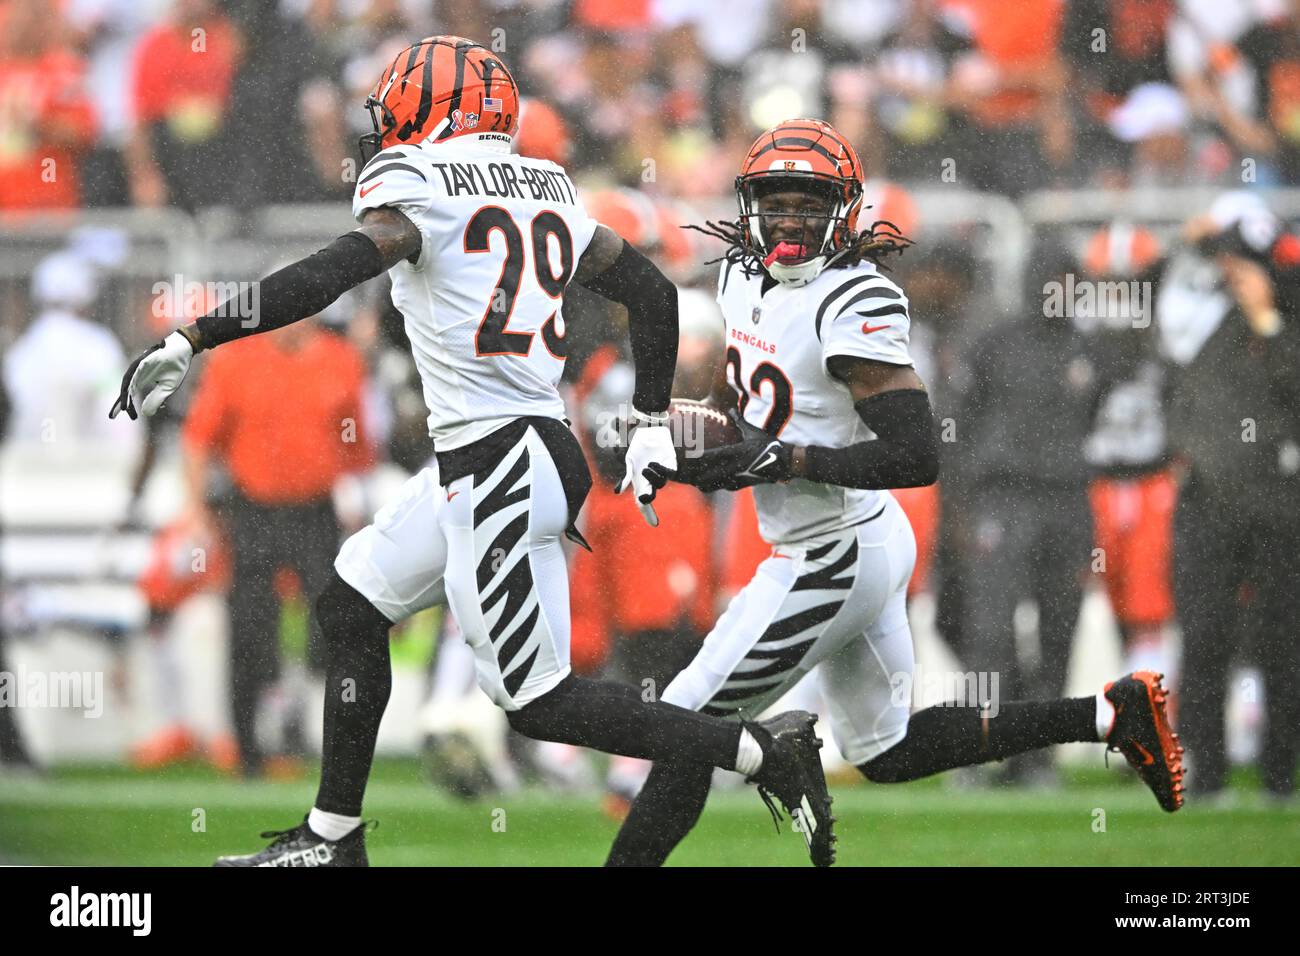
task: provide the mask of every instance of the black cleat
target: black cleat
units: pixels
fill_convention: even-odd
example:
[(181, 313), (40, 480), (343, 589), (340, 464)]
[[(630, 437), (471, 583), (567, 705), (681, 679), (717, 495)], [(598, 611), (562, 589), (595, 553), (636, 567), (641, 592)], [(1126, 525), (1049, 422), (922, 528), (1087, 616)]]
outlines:
[(745, 722), (744, 726), (757, 738), (764, 751), (762, 768), (748, 781), (755, 783), (779, 830), (781, 817), (772, 797), (783, 805), (804, 837), (813, 865), (821, 867), (830, 866), (835, 859), (832, 807), (832, 799), (828, 791), (820, 757), (821, 740), (814, 733), (816, 717), (809, 712), (791, 711), (755, 724)]
[(1147, 671), (1136, 671), (1105, 685), (1104, 695), (1115, 707), (1115, 718), (1106, 739), (1107, 749), (1120, 752), (1153, 792), (1161, 808), (1168, 812), (1177, 811), (1183, 804), (1183, 774), (1182, 755), (1184, 750), (1170, 724), (1166, 710), (1167, 692), (1161, 683), (1163, 675)]
[(325, 840), (309, 829), (306, 816), (302, 824), (288, 830), (263, 832), (260, 837), (274, 841), (266, 848), (258, 853), (242, 856), (221, 856), (213, 865), (217, 867), (365, 867), (369, 865), (365, 847), (364, 834), (369, 825), (363, 823), (338, 841)]

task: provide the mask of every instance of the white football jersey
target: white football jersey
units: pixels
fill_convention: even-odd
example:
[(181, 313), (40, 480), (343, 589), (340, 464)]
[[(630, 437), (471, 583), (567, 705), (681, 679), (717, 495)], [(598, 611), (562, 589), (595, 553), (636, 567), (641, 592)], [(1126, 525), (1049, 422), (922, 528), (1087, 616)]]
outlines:
[[(764, 293), (764, 274), (747, 277), (737, 265), (723, 264), (717, 297), (725, 319), (727, 375), (746, 421), (774, 433), (786, 443), (838, 448), (876, 437), (858, 415), (848, 386), (828, 373), (827, 359), (836, 355), (854, 356), (895, 365), (910, 365), (908, 301), (902, 291), (872, 263), (864, 261), (852, 267), (826, 270), (806, 286), (792, 287), (770, 282)], [(784, 544), (848, 527), (876, 514), (885, 504), (886, 491), (851, 489), (796, 478), (784, 483), (755, 485), (754, 489), (761, 535), (768, 543)]]
[(422, 233), (421, 251), (415, 264), (404, 261), (391, 268), (393, 305), (402, 313), (429, 411), (429, 430), (438, 451), (449, 451), (482, 438), (510, 420), (524, 416), (564, 418), (564, 405), (557, 390), (566, 351), (562, 293), (596, 229), (564, 169), (551, 162), (510, 154), (504, 137), (501, 142), (398, 145), (382, 150), (359, 174), (352, 214), (360, 221), (367, 210), (389, 205), (405, 214)]

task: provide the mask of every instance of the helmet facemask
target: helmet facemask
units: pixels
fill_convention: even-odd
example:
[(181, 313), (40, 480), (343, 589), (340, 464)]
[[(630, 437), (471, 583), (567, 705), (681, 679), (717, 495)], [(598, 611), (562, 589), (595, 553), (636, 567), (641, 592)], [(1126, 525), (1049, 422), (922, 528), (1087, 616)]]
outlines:
[(794, 286), (806, 285), (849, 249), (851, 238), (851, 224), (861, 199), (860, 190), (845, 187), (844, 183), (813, 174), (779, 174), (765, 173), (739, 177), (736, 186), (740, 207), (740, 221), (747, 241), (773, 279)]
[(384, 148), (383, 138), (396, 128), (397, 122), (392, 112), (383, 102), (383, 98), (394, 81), (391, 77), (381, 94), (378, 89), (367, 97), (364, 104), (372, 120), (373, 133), (363, 134), (358, 141), (362, 169)]

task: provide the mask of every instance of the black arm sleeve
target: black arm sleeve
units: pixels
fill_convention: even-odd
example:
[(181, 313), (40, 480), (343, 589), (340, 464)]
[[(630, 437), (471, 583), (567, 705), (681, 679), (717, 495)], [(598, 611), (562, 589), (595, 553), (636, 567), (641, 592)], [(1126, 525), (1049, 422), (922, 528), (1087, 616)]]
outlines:
[(199, 318), (195, 323), (199, 340), (197, 350), (211, 348), (239, 338), (277, 329), (318, 313), (347, 291), (384, 271), (381, 255), (374, 242), (363, 233), (352, 231), (338, 238), (325, 248), (260, 280), (252, 316), (243, 301), (228, 300), (212, 312)]
[(678, 349), (678, 301), (675, 287), (652, 262), (626, 241), (619, 256), (608, 269), (582, 284), (587, 288), (610, 300), (624, 305), (628, 311), (632, 355), (636, 372), (633, 406), (643, 413), (663, 412), (669, 405)]
[(938, 479), (939, 467), (936, 429), (927, 393), (920, 389), (899, 389), (881, 393), (854, 403), (856, 411), (877, 436), (877, 440), (860, 442), (845, 448), (807, 447), (803, 478), (848, 488), (875, 489), (914, 487), (932, 484)]

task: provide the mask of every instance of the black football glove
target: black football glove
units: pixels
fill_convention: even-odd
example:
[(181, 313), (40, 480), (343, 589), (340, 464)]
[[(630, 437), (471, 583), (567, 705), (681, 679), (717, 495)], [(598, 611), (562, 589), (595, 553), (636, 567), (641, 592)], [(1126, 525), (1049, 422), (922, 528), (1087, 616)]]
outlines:
[(746, 422), (735, 408), (728, 413), (742, 433), (742, 441), (704, 452), (693, 458), (681, 455), (675, 480), (690, 484), (705, 492), (724, 490), (734, 491), (757, 484), (785, 481), (792, 477), (792, 448), (761, 429)]

